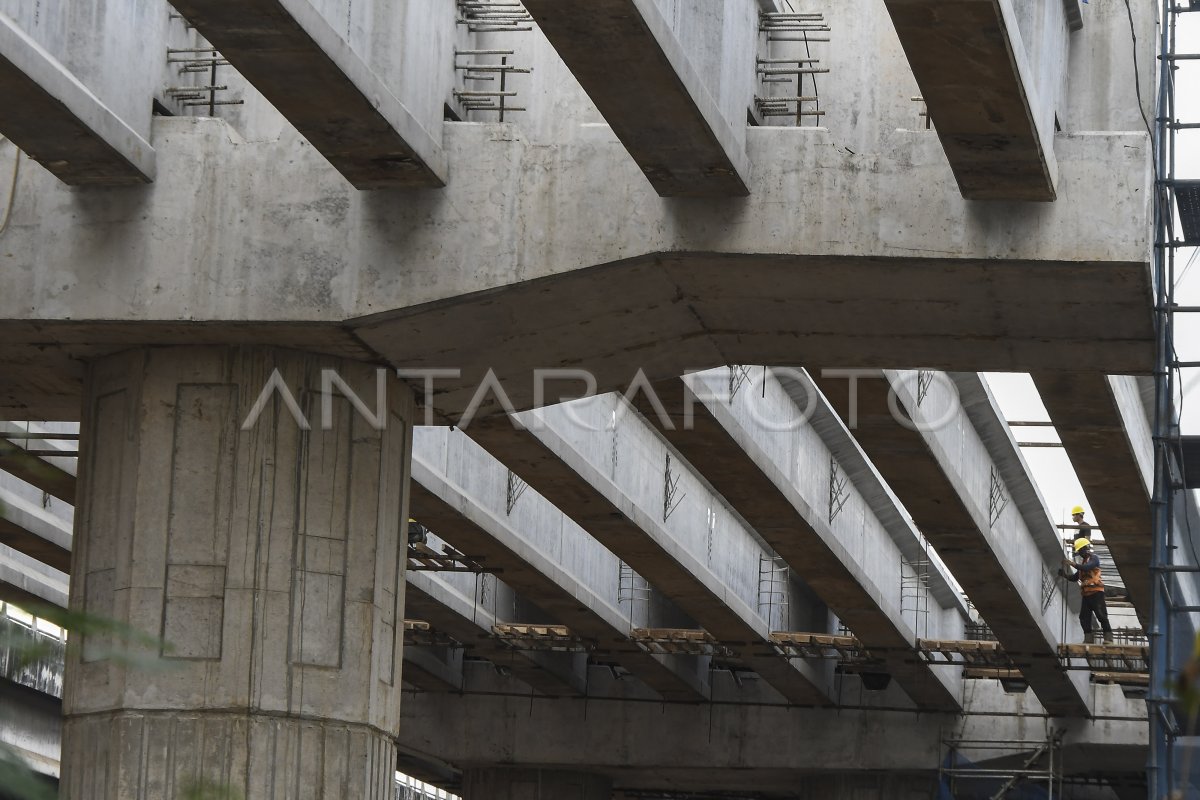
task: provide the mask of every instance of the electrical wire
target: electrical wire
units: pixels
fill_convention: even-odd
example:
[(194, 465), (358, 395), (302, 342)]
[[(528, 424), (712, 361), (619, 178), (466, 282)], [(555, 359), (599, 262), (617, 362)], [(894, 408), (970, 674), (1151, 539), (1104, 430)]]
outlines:
[[(1054, 713), (1019, 710), (1008, 711), (994, 710), (964, 710), (953, 714), (916, 707), (864, 703), (842, 705), (828, 710), (832, 712), (853, 711), (906, 714), (929, 717), (941, 716), (949, 720), (962, 719), (965, 731), (965, 717), (1000, 718), (1016, 718), (1028, 720), (1052, 720), (1060, 719)], [(692, 700), (669, 700), (661, 698), (622, 696), (557, 697), (541, 696), (532, 697), (524, 691), (468, 689), (455, 695), (461, 697), (479, 697), (508, 698), (521, 701), (556, 702), (564, 700), (587, 704), (618, 703), (633, 707), (641, 705), (659, 706), (663, 708), (681, 706), (695, 707), (697, 703)], [(811, 709), (813, 706), (784, 702), (723, 700), (709, 700), (704, 705), (737, 709), (767, 708), (780, 710)], [(1090, 719), (1094, 722), (1124, 722), (1145, 723), (1146, 715), (1104, 714), (1098, 713)], [(446, 694), (414, 687), (411, 691), (405, 690), (410, 696), (427, 695), (446, 697)], [(963, 681), (972, 684), (972, 694), (978, 681)]]
[(1123, 0), (1127, 12), (1132, 44), (1132, 49), (1134, 73), (1134, 83), (1138, 109), (1148, 134), (1153, 142), (1154, 135), (1148, 118), (1145, 113), (1140, 84), (1140, 73), (1137, 54), (1137, 40), (1134, 21), (1130, 4), (1130, 0)]
[(1181, 273), (1175, 279), (1174, 285), (1177, 287), (1181, 284), (1184, 278), (1200, 254), (1200, 248), (1195, 248), (1192, 252)]
[(1160, 191), (1160, 177), (1158, 169), (1157, 146), (1156, 138), (1149, 120), (1146, 114), (1141, 90), (1140, 73), (1137, 51), (1137, 39), (1134, 20), (1129, 0), (1123, 0), (1127, 14), (1131, 39), (1134, 74), (1134, 86), (1138, 109), (1151, 143), (1151, 163), (1154, 180), (1155, 197)]

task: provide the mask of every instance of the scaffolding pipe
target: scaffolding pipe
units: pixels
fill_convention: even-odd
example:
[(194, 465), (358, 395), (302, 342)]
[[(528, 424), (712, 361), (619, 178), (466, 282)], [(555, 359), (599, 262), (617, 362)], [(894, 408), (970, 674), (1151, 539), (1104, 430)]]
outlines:
[(1147, 701), (1150, 711), (1147, 780), (1151, 800), (1166, 800), (1172, 793), (1174, 727), (1170, 705), (1168, 678), (1169, 658), (1170, 595), (1165, 579), (1170, 562), (1171, 502), (1173, 491), (1171, 484), (1169, 443), (1173, 425), (1173, 376), (1168, 364), (1173, 348), (1171, 324), (1173, 250), (1163, 246), (1173, 239), (1173, 215), (1171, 190), (1163, 178), (1173, 175), (1167, 158), (1168, 138), (1173, 135), (1170, 124), (1174, 117), (1173, 86), (1173, 41), (1174, 13), (1173, 0), (1162, 0), (1158, 48), (1160, 66), (1153, 137), (1155, 249), (1153, 255), (1156, 298), (1154, 319), (1156, 332), (1154, 417), (1153, 426), (1155, 455), (1152, 505), (1153, 533), (1151, 571), (1153, 576), (1151, 622), (1148, 633), (1150, 662), (1150, 689)]

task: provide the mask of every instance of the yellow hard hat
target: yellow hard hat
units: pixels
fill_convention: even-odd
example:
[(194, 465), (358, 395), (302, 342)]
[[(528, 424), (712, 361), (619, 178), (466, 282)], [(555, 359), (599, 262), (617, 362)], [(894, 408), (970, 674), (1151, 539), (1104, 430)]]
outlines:
[(1074, 552), (1077, 553), (1083, 549), (1090, 546), (1091, 543), (1089, 539), (1081, 537), (1076, 539), (1073, 546)]
[(1071, 510), (1071, 515), (1073, 516), (1079, 514), (1084, 514), (1085, 512), (1083, 506), (1075, 505)]

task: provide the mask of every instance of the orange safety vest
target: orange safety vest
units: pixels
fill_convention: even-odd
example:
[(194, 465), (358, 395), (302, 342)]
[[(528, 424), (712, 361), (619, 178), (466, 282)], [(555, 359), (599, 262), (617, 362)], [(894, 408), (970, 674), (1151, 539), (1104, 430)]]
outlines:
[(1079, 580), (1082, 595), (1085, 596), (1104, 592), (1104, 585), (1100, 567), (1088, 570), (1079, 570), (1080, 573)]

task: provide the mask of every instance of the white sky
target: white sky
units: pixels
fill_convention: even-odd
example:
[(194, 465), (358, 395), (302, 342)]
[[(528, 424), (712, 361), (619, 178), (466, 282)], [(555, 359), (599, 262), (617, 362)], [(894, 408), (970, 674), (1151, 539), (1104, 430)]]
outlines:
[[(1071, 524), (1070, 509), (1077, 504), (1083, 505), (1088, 511), (1087, 520), (1097, 523), (1063, 448), (1027, 448), (1022, 448), (1022, 453), (1054, 519), (1063, 524)], [(987, 373), (986, 378), (1006, 418), (1018, 421), (1049, 421), (1049, 416), (1044, 407), (1031, 379), (1027, 374), (1009, 373)], [(1018, 442), (1055, 442), (1059, 439), (1052, 428), (1025, 427), (1012, 429)]]
[[(1176, 72), (1176, 115), (1179, 121), (1200, 123), (1200, 61), (1178, 61), (1179, 68)], [(1200, 305), (1200, 250), (1188, 249), (1179, 251), (1176, 263), (1176, 302), (1182, 305)], [(1176, 178), (1200, 179), (1200, 130), (1177, 131), (1176, 150)], [(1181, 420), (1183, 434), (1200, 434), (1200, 370), (1190, 369), (1183, 372), (1182, 384), (1187, 396), (1182, 408)], [(1176, 345), (1179, 358), (1186, 361), (1200, 361), (1200, 314), (1185, 314), (1177, 316)], [(1178, 14), (1177, 53), (1200, 53), (1200, 13)], [(1194, 262), (1188, 267), (1189, 260)]]

